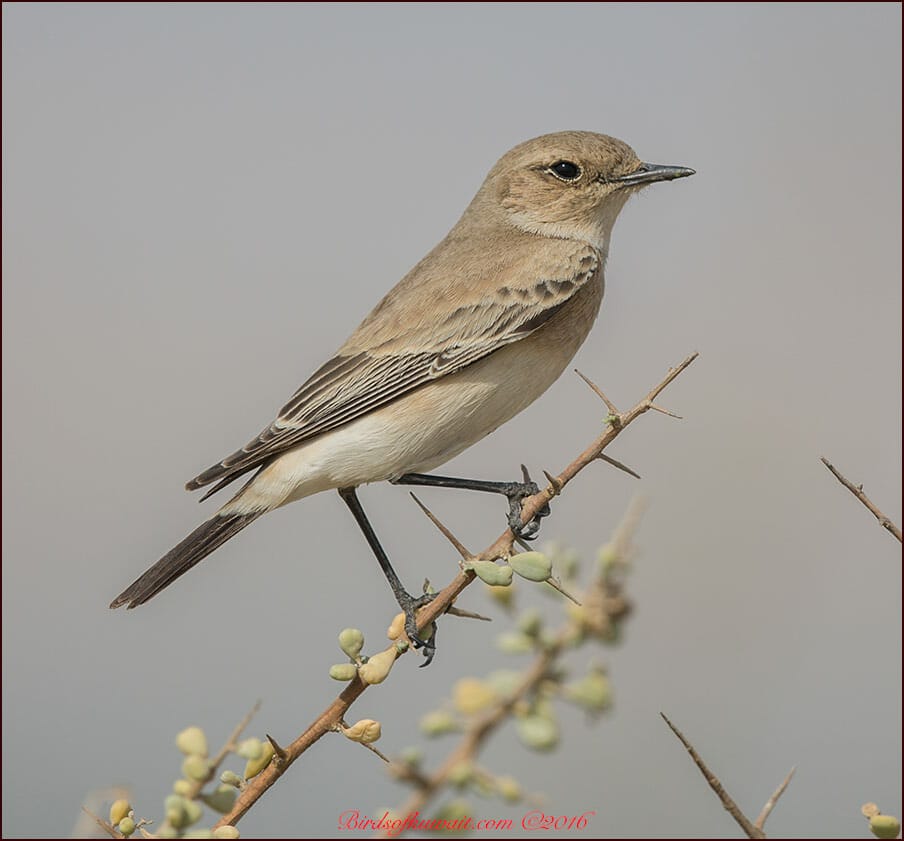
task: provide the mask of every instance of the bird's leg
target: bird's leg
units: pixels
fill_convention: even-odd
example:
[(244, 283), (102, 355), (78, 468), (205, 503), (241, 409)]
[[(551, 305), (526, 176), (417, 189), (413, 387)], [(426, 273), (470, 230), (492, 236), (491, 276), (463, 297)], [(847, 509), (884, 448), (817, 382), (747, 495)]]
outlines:
[(521, 506), (524, 499), (539, 492), (537, 484), (532, 481), (526, 467), (522, 464), (523, 482), (499, 482), (467, 479), (415, 473), (408, 473), (391, 480), (393, 484), (433, 486), (490, 492), (503, 494), (509, 501), (508, 525), (516, 536), (524, 540), (532, 540), (538, 535), (541, 519), (551, 513), (547, 502), (528, 523), (522, 523)]
[(426, 666), (432, 661), (435, 651), (436, 624), (432, 625), (432, 635), (426, 640), (419, 637), (416, 622), (416, 610), (435, 599), (436, 593), (428, 593), (416, 598), (412, 596), (406, 591), (392, 566), (373, 529), (357, 497), (355, 487), (337, 489), (340, 495), (350, 509), (380, 565), (389, 583), (395, 597), (406, 618), (405, 631), (415, 648), (423, 647), (425, 660), (421, 665)]

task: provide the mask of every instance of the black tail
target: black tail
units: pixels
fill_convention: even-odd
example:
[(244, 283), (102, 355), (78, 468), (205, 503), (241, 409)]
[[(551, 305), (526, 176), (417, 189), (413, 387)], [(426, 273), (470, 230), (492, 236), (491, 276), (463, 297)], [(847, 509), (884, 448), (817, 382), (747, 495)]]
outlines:
[(265, 512), (261, 511), (244, 514), (216, 515), (201, 525), (145, 572), (125, 590), (111, 602), (110, 607), (114, 609), (128, 603), (128, 608), (133, 608), (146, 602), (257, 518)]

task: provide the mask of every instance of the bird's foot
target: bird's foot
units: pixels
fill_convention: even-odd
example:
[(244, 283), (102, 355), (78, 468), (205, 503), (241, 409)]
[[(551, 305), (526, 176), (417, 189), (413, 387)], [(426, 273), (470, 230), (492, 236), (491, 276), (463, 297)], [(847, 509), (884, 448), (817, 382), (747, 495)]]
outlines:
[(526, 523), (522, 522), (521, 511), (523, 500), (538, 493), (539, 489), (538, 485), (532, 481), (526, 467), (522, 465), (524, 481), (506, 483), (499, 489), (509, 500), (508, 526), (517, 538), (528, 541), (535, 539), (539, 533), (541, 519), (551, 514), (548, 502)]
[(396, 594), (399, 605), (405, 615), (405, 632), (414, 648), (419, 649), (423, 648), (424, 662), (421, 663), (421, 667), (427, 666), (432, 662), (436, 649), (435, 641), (437, 629), (436, 623), (432, 622), (422, 637), (417, 627), (416, 613), (418, 609), (433, 601), (437, 594), (434, 592), (426, 593), (416, 598), (404, 591)]

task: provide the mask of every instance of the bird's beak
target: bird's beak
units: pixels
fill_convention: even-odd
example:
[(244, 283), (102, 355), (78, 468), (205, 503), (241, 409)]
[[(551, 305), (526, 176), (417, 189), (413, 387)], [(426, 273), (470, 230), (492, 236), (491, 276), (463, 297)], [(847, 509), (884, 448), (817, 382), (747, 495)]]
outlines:
[(690, 176), (695, 174), (695, 170), (686, 167), (662, 165), (647, 163), (642, 163), (638, 169), (633, 172), (615, 179), (620, 183), (630, 186), (643, 185), (659, 181), (672, 180)]

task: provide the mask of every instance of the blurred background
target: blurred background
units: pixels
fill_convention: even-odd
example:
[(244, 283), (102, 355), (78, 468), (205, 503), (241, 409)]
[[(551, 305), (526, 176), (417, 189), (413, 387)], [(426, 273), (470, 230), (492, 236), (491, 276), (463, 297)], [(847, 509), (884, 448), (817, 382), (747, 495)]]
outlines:
[[(900, 525), (901, 247), (901, 6), (863, 4), (3, 5), (3, 836), (67, 835), (92, 790), (125, 784), (140, 816), (159, 818), (181, 761), (172, 740), (182, 727), (199, 723), (218, 744), (258, 697), (264, 705), (249, 733), (290, 742), (338, 692), (326, 669), (343, 658), (332, 641), (343, 626), (362, 627), (375, 649), (396, 609), (380, 572), (338, 495), (325, 493), (266, 517), (139, 611), (108, 611), (109, 599), (216, 508), (184, 493), (182, 483), (256, 434), (307, 375), (327, 359), (388, 288), (448, 232), (499, 155), (523, 139), (566, 128), (608, 132), (630, 143), (644, 160), (695, 167), (695, 178), (652, 187), (625, 209), (614, 233), (602, 315), (574, 363), (626, 409), (693, 349), (702, 356), (661, 399), (685, 420), (650, 414), (631, 426), (608, 451), (644, 476), (639, 482), (600, 463), (575, 480), (542, 530), (592, 559), (639, 490), (649, 501), (627, 590), (637, 606), (617, 647), (602, 653), (616, 693), (613, 712), (592, 726), (577, 712), (563, 714), (563, 742), (550, 757), (527, 753), (507, 727), (481, 760), (546, 797), (543, 809), (558, 816), (597, 811), (583, 835), (721, 837), (738, 831), (657, 713), (664, 710), (689, 737), (751, 819), (793, 765), (798, 774), (766, 827), (776, 836), (868, 837), (862, 802), (901, 815), (901, 548), (818, 461), (825, 454)], [(239, 825), (245, 836), (334, 836), (340, 811), (397, 806), (407, 794), (370, 754), (341, 738), (322, 740)], [(521, 663), (494, 648), (512, 621), (474, 585), (459, 603), (495, 617), (493, 626), (446, 618), (435, 663), (426, 671), (410, 656), (353, 708), (354, 717), (381, 719), (387, 754), (419, 742), (418, 717), (441, 703), (457, 679)], [(604, 408), (582, 382), (568, 373), (532, 408), (446, 467), (451, 475), (515, 479), (519, 463), (558, 471), (598, 433)], [(360, 496), (404, 581), (448, 583), (457, 558), (400, 487), (364, 487)], [(504, 502), (426, 488), (419, 496), (472, 548), (488, 545), (504, 526)], [(527, 807), (479, 800), (477, 817), (520, 817)], [(522, 586), (525, 601), (556, 617), (561, 607)], [(428, 743), (427, 768), (444, 757), (452, 742)]]

